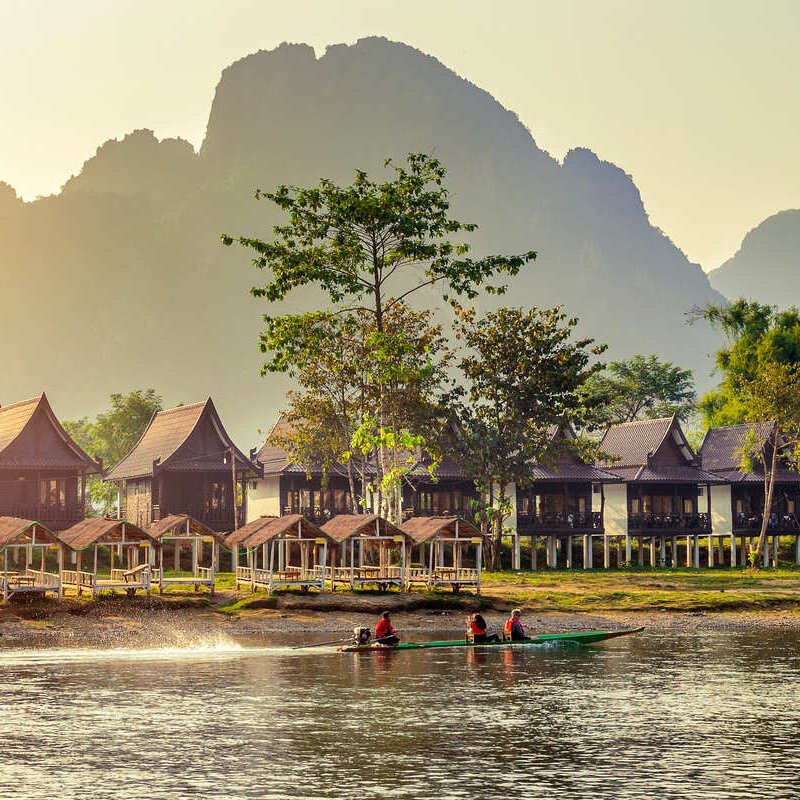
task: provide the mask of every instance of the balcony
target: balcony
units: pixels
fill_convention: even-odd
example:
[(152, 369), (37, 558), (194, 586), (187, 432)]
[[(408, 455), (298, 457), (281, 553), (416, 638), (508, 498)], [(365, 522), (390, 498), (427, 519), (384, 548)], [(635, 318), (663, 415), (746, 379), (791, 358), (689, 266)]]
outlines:
[[(766, 530), (777, 533), (794, 532), (800, 531), (800, 524), (795, 514), (786, 512), (773, 512), (769, 517)], [(736, 532), (759, 533), (761, 528), (763, 517), (762, 513), (741, 514), (735, 514), (733, 527)]]
[(651, 532), (656, 531), (673, 532), (684, 531), (688, 533), (711, 532), (711, 524), (709, 515), (705, 513), (679, 514), (629, 514), (628, 528), (629, 532)]
[(404, 521), (413, 517), (431, 517), (435, 516), (450, 517), (458, 516), (471, 522), (475, 522), (475, 511), (472, 509), (431, 509), (407, 508), (403, 510), (403, 519)]
[(598, 511), (588, 512), (554, 513), (534, 515), (530, 514), (517, 514), (517, 529), (521, 532), (531, 532), (554, 533), (564, 532), (568, 534), (586, 532), (601, 532), (603, 528), (602, 514)]
[[(152, 521), (156, 522), (172, 514), (187, 514), (202, 523), (215, 532), (225, 533), (233, 530), (233, 510), (229, 508), (211, 509), (204, 507), (174, 508), (163, 508), (155, 504), (152, 508)], [(240, 507), (237, 510), (237, 528), (245, 525), (245, 516), (244, 509)]]
[(285, 516), (299, 514), (303, 516), (308, 520), (318, 526), (324, 524), (332, 518), (340, 514), (349, 514), (356, 513), (350, 508), (345, 508), (337, 510), (333, 510), (328, 508), (310, 507), (284, 506), (281, 513)]
[(85, 510), (83, 506), (77, 503), (60, 506), (47, 506), (34, 503), (29, 504), (14, 504), (0, 508), (0, 515), (17, 517), (37, 521), (52, 530), (60, 531), (68, 528), (85, 518)]

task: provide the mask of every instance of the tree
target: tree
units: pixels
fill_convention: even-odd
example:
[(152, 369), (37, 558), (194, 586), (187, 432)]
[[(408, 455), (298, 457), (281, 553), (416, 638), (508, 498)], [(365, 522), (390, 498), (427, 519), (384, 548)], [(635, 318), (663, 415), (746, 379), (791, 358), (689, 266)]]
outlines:
[[(154, 413), (162, 409), (162, 398), (152, 389), (131, 391), (127, 394), (115, 393), (110, 396), (111, 408), (92, 420), (86, 417), (64, 423), (65, 429), (80, 446), (95, 459), (101, 460), (106, 467), (115, 465), (129, 452), (138, 441)], [(92, 507), (103, 515), (109, 514), (116, 504), (116, 491), (114, 487), (104, 482), (101, 477), (93, 476), (87, 482), (87, 491)]]
[[(473, 258), (464, 236), (476, 230), (476, 224), (456, 220), (449, 215), (449, 195), (445, 183), (446, 171), (439, 161), (424, 154), (411, 154), (403, 167), (386, 161), (393, 174), (385, 182), (372, 181), (364, 171), (357, 171), (353, 183), (341, 187), (324, 178), (317, 187), (280, 186), (272, 192), (256, 191), (256, 199), (267, 198), (288, 214), (288, 223), (275, 227), (273, 240), (236, 236), (237, 243), (255, 253), (251, 263), (259, 270), (270, 272), (266, 284), (252, 288), (250, 293), (271, 303), (282, 301), (295, 289), (311, 285), (321, 288), (333, 306), (324, 310), (331, 316), (361, 314), (371, 317), (372, 334), (369, 360), (378, 366), (372, 376), (379, 403), (374, 420), (378, 481), (383, 484), (391, 459), (392, 442), (399, 444), (401, 433), (388, 427), (393, 351), (410, 347), (386, 330), (386, 319), (408, 298), (426, 287), (439, 286), (446, 301), (460, 297), (475, 298), (481, 288), (490, 293), (502, 293), (506, 286), (489, 282), (499, 276), (512, 276), (535, 257), (533, 250), (519, 255), (495, 255)], [(263, 371), (287, 371), (300, 352), (291, 343), (291, 334), (308, 323), (307, 315), (285, 314), (265, 317), (265, 328), (261, 336), (261, 350), (269, 355)], [(221, 238), (224, 245), (233, 244), (235, 236), (223, 234)]]
[[(509, 483), (524, 486), (531, 482), (531, 463), (546, 463), (557, 455), (553, 450), (552, 427), (568, 421), (581, 428), (593, 427), (592, 409), (583, 405), (582, 390), (586, 381), (602, 367), (595, 360), (606, 348), (590, 339), (574, 339), (574, 330), (579, 320), (567, 316), (560, 306), (550, 309), (502, 308), (479, 319), (473, 310), (461, 310), (458, 334), (468, 350), (458, 363), (464, 378), (466, 401), (458, 409), (456, 446), (461, 464), (477, 477), (478, 487), (488, 498), (480, 512), (482, 524), (491, 531), (489, 559), (496, 568), (505, 521), (511, 510), (508, 494)], [(587, 450), (592, 446), (583, 440), (573, 445)]]
[(610, 362), (604, 371), (596, 374), (586, 383), (586, 403), (605, 410), (605, 421), (609, 425), (676, 414), (684, 422), (694, 409), (696, 399), (691, 371), (658, 359), (655, 355), (637, 355), (629, 359)]
[(752, 431), (743, 445), (741, 466), (744, 471), (753, 471), (754, 464), (760, 464), (763, 469), (765, 502), (758, 542), (750, 554), (751, 565), (756, 566), (758, 556), (764, 549), (773, 500), (776, 477), (779, 465), (797, 469), (800, 459), (800, 364), (787, 364), (767, 361), (760, 365), (756, 374), (741, 387), (739, 405), (748, 421), (753, 422), (767, 421), (771, 423), (769, 436), (759, 439)]
[(796, 467), (800, 432), (800, 313), (795, 306), (782, 311), (776, 307), (741, 298), (726, 306), (708, 306), (694, 311), (695, 318), (704, 318), (723, 331), (727, 344), (716, 353), (716, 365), (723, 378), (718, 387), (705, 395), (699, 404), (706, 426), (724, 426), (747, 422), (771, 422), (770, 435), (761, 441), (752, 433), (743, 444), (741, 455), (741, 469), (751, 472), (754, 464), (761, 464), (764, 474), (764, 511), (757, 545), (750, 552), (751, 563), (755, 566), (764, 546), (773, 501), (776, 467), (780, 463)]
[(705, 394), (698, 405), (705, 424), (709, 427), (725, 426), (747, 421), (749, 411), (742, 404), (742, 393), (746, 385), (752, 383), (766, 364), (800, 364), (800, 313), (794, 306), (780, 312), (776, 307), (741, 298), (726, 306), (711, 305), (693, 310), (694, 319), (703, 318), (721, 330), (726, 337), (726, 345), (716, 353), (716, 366), (722, 377), (719, 387)]

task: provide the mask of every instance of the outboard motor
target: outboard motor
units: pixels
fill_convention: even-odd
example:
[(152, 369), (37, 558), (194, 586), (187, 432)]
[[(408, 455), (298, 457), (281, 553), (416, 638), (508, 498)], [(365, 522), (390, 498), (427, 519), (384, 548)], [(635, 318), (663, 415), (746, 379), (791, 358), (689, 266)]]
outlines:
[(355, 645), (364, 646), (369, 644), (371, 637), (371, 629), (368, 627), (355, 626), (353, 630)]

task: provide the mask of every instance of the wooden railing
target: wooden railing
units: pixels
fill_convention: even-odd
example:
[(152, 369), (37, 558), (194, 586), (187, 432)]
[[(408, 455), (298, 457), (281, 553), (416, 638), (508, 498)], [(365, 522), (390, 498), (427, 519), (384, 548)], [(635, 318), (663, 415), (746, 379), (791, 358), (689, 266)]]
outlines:
[(91, 589), (94, 585), (94, 575), (88, 572), (73, 570), (62, 570), (62, 583), (70, 586), (74, 586), (78, 588), (87, 588)]
[(580, 513), (579, 512), (563, 513), (535, 514), (517, 514), (517, 529), (540, 530), (544, 532), (569, 531), (601, 531), (603, 526), (602, 512), (596, 511)]
[[(800, 531), (800, 524), (795, 514), (784, 512), (773, 512), (769, 517), (766, 530), (774, 532), (795, 531)], [(738, 531), (750, 531), (759, 532), (761, 527), (763, 518), (763, 513), (755, 513), (751, 514), (736, 514), (734, 520), (734, 529)]]
[(0, 514), (38, 521), (47, 527), (59, 530), (65, 529), (84, 519), (85, 513), (84, 507), (79, 504), (70, 504), (63, 506), (51, 506), (27, 503), (29, 504), (12, 504), (8, 506), (4, 505), (0, 506)]
[(706, 532), (711, 530), (710, 516), (706, 513), (676, 514), (630, 514), (628, 521), (628, 531), (647, 531), (662, 530), (669, 531)]

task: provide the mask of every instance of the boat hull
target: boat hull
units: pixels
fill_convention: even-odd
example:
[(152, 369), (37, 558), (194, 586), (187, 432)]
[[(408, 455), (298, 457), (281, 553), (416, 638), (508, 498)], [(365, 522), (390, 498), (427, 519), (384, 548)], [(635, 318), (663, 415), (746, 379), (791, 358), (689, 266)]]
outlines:
[(553, 642), (583, 645), (591, 644), (611, 639), (634, 634), (643, 631), (643, 627), (611, 631), (591, 631), (543, 634), (531, 637), (523, 641), (503, 641), (492, 643), (474, 643), (463, 640), (449, 640), (408, 643), (403, 643), (393, 646), (387, 646), (372, 644), (364, 646), (348, 645), (338, 648), (338, 652), (391, 652), (403, 650), (437, 649), (450, 648), (517, 648)]

